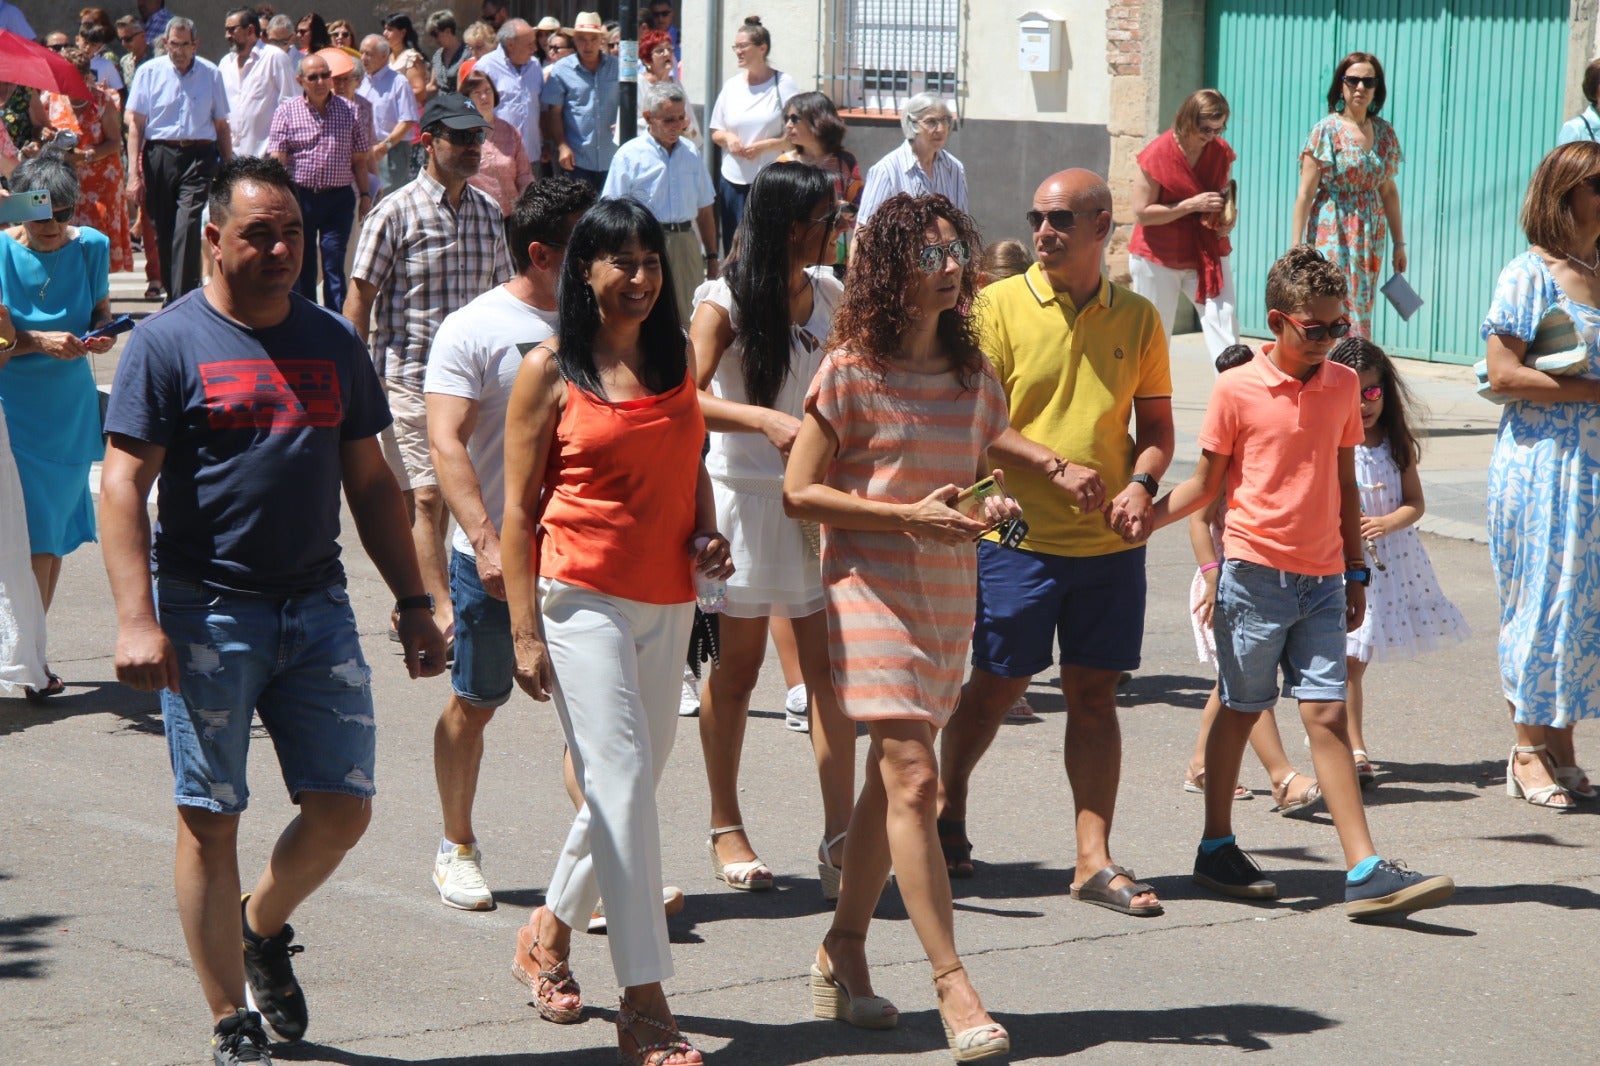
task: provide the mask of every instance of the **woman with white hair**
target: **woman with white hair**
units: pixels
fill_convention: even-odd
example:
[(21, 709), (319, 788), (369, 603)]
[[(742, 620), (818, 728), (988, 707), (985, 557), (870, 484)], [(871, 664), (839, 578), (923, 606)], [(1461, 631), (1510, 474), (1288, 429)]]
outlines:
[(956, 120), (943, 98), (933, 92), (921, 92), (910, 98), (901, 110), (901, 126), (907, 141), (871, 167), (867, 175), (856, 224), (864, 227), (878, 206), (891, 196), (903, 192), (914, 196), (943, 195), (962, 211), (968, 210), (967, 184), (963, 164), (944, 148)]

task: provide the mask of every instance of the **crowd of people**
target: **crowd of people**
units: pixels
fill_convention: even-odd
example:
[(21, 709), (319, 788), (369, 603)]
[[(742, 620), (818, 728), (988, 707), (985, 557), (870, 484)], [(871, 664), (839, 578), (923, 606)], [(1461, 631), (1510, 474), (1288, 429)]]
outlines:
[[(375, 738), (372, 686), (339, 560), (340, 499), (395, 600), (388, 626), (411, 677), (451, 674), (433, 742), (442, 834), (431, 867), (441, 902), (466, 911), (493, 908), (473, 811), (486, 728), (517, 690), (557, 708), (574, 817), (545, 897), (516, 936), (514, 971), (552, 1024), (584, 1017), (571, 933), (605, 927), (621, 1003), (615, 1019), (624, 1062), (675, 1066), (702, 1061), (672, 1020), (667, 922), (685, 896), (663, 880), (656, 796), (681, 718), (696, 713), (710, 791), (707, 849), (716, 882), (745, 893), (774, 887), (739, 808), (740, 751), (768, 639), (779, 644), (793, 727), (810, 734), (822, 803), (817, 883), (836, 909), (809, 971), (812, 1012), (868, 1030), (897, 1026), (897, 1007), (875, 994), (865, 946), (891, 868), (929, 962), (940, 1015), (957, 1062), (1006, 1054), (1011, 1041), (960, 964), (949, 881), (981, 874), (967, 817), (973, 772), (1033, 678), (1059, 664), (1076, 843), (1072, 898), (1141, 919), (1164, 913), (1158, 892), (1111, 856), (1122, 749), (1115, 689), (1142, 662), (1148, 538), (1190, 515), (1196, 648), (1218, 675), (1183, 786), (1205, 797), (1193, 879), (1229, 898), (1275, 898), (1278, 886), (1237, 843), (1232, 816), (1247, 742), (1263, 760), (1280, 814), (1327, 808), (1343, 851), (1346, 914), (1359, 919), (1443, 904), (1454, 883), (1383, 856), (1369, 834), (1361, 793), (1377, 775), (1363, 732), (1362, 685), (1370, 666), (1466, 638), (1414, 528), (1424, 508), (1409, 396), (1397, 367), (1369, 337), (1373, 296), (1385, 253), (1404, 271), (1394, 131), (1378, 116), (1387, 90), (1376, 56), (1347, 55), (1303, 150), (1291, 245), (1267, 276), (1269, 345), (1239, 346), (1227, 236), (1236, 223), (1225, 98), (1200, 89), (1138, 158), (1129, 289), (1105, 274), (1114, 205), (1103, 174), (1063, 168), (1018, 207), (1034, 238), (984, 247), (971, 215), (949, 101), (919, 93), (901, 108), (902, 144), (862, 173), (835, 103), (771, 65), (772, 33), (752, 16), (733, 38), (737, 66), (704, 123), (722, 158), (714, 187), (677, 68), (679, 41), (667, 0), (646, 7), (638, 137), (620, 144), (614, 30), (593, 13), (529, 23), (495, 0), (462, 32), (448, 10), (427, 17), (431, 56), (405, 13), (363, 38), (350, 23), (239, 7), (222, 24), (229, 52), (207, 61), (193, 21), (141, 0), (142, 21), (84, 8), (78, 41), (60, 47), (92, 89), (87, 101), (25, 89), (8, 194), (44, 193), (49, 211), (0, 234), (0, 633), (0, 680), (43, 702), (66, 687), (46, 666), (45, 619), (64, 556), (98, 535), (88, 469), (103, 456), (99, 533), (118, 622), (116, 676), (160, 698), (178, 809), (177, 908), (212, 1021), (214, 1063), (270, 1063), (269, 1039), (298, 1041), (310, 1022), (290, 917), (360, 839), (372, 815)], [(1537, 167), (1522, 212), (1531, 249), (1504, 268), (1484, 325), (1488, 382), (1507, 403), (1490, 479), (1490, 549), (1501, 594), (1500, 660), (1515, 731), (1507, 791), (1560, 810), (1597, 795), (1573, 750), (1600, 653), (1583, 613), (1598, 574), (1573, 547), (1596, 532), (1589, 439), (1600, 390), (1600, 143), (1562, 144)], [(1175, 445), (1168, 339), (1179, 294), (1194, 302), (1218, 370), (1193, 477), (1161, 494)], [(243, 896), (236, 847), (253, 713), (271, 735), (297, 814)], [(87, 356), (113, 347), (109, 272), (128, 268), (133, 233), (156, 268), (148, 295), (166, 304), (129, 334), (103, 420)], [(1295, 770), (1270, 712), (1282, 695), (1299, 702), (1315, 777)], [(858, 724), (868, 733), (864, 780), (855, 781)], [(128, 55), (105, 56), (109, 24)]]

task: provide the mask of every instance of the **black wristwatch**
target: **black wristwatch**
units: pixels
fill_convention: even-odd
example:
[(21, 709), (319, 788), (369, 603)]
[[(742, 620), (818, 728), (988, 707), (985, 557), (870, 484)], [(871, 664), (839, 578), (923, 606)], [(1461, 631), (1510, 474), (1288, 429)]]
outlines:
[(397, 614), (401, 612), (413, 609), (424, 609), (433, 615), (435, 608), (435, 602), (433, 596), (428, 593), (404, 597), (397, 599), (394, 610)]
[(1157, 478), (1147, 473), (1135, 473), (1130, 479), (1130, 483), (1139, 484), (1147, 491), (1153, 500), (1157, 497), (1159, 489), (1159, 482)]
[(1349, 568), (1345, 573), (1346, 582), (1353, 582), (1365, 587), (1370, 586), (1371, 572), (1369, 568), (1363, 566)]

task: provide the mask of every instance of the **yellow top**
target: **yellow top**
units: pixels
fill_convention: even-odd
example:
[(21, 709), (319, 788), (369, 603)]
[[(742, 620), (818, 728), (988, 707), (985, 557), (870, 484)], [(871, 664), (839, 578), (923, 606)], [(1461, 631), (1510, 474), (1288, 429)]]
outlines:
[[(1037, 263), (1025, 273), (985, 287), (973, 311), (982, 343), (1008, 397), (1011, 425), (1025, 437), (1046, 446), (1070, 462), (1095, 468), (1103, 478), (1108, 501), (1127, 486), (1133, 469), (1134, 443), (1131, 428), (1134, 400), (1171, 397), (1171, 382), (1167, 343), (1160, 317), (1148, 300), (1103, 277), (1096, 297), (1080, 310), (1067, 294), (1055, 292)], [(1108, 554), (1130, 548), (1110, 527), (1101, 513), (1081, 514), (1068, 495), (1042, 473), (1001, 463), (1009, 490), (1021, 504), (1030, 532), (1020, 547), (1047, 554), (1082, 557)]]

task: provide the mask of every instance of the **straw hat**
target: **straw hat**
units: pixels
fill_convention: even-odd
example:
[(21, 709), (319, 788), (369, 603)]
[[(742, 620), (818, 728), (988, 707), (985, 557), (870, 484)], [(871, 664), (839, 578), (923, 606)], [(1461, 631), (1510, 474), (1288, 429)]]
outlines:
[(576, 34), (585, 33), (604, 35), (608, 33), (604, 26), (600, 15), (596, 12), (580, 12), (576, 17), (573, 25), (567, 32)]

